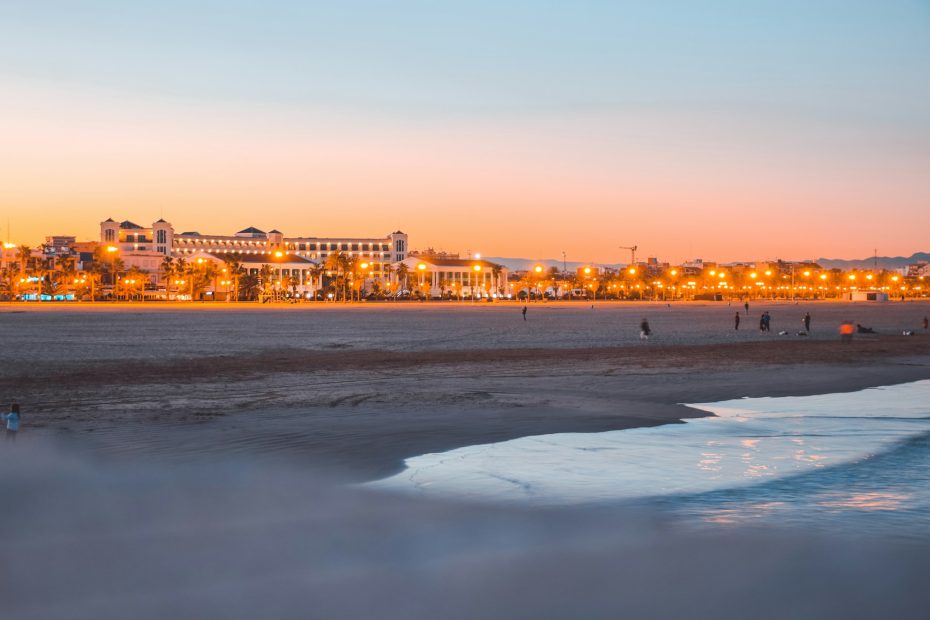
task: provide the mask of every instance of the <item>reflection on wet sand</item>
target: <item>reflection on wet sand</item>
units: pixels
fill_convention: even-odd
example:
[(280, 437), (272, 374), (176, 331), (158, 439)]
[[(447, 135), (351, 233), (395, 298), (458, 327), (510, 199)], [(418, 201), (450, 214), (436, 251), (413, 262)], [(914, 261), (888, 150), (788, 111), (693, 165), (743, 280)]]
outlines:
[(826, 508), (841, 509), (849, 509), (865, 511), (896, 511), (902, 509), (913, 496), (909, 494), (899, 493), (889, 493), (875, 492), (844, 494), (838, 492), (829, 494), (826, 499), (820, 501), (819, 505)]

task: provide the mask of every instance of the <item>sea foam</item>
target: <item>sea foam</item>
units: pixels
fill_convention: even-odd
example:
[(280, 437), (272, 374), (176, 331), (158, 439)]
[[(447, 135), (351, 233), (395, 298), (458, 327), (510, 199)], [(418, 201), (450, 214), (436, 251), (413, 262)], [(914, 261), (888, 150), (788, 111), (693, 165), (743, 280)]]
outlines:
[(911, 437), (930, 432), (930, 380), (851, 392), (797, 397), (746, 398), (687, 406), (713, 413), (714, 417), (690, 419), (681, 424), (594, 433), (565, 433), (525, 437), (503, 442), (465, 447), (406, 459), (403, 473), (371, 483), (371, 487), (481, 500), (551, 504), (591, 503), (704, 492), (746, 486), (867, 458)]

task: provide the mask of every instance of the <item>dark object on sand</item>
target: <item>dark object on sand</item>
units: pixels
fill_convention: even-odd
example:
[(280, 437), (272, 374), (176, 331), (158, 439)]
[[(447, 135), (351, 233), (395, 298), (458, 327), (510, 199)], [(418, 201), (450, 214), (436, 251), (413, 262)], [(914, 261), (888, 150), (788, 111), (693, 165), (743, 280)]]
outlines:
[(861, 326), (863, 325), (856, 323), (856, 332), (862, 334), (874, 334), (876, 333), (873, 328), (869, 327)]

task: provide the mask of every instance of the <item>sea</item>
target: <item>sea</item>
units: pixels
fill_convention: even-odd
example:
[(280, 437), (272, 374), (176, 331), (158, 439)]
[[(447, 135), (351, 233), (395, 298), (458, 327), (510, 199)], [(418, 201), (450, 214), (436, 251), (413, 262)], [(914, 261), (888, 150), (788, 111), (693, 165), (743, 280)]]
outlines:
[(566, 433), (525, 437), (497, 443), (470, 446), (406, 459), (406, 469), (395, 476), (372, 483), (377, 488), (482, 501), (555, 506), (644, 504), (690, 527), (726, 527), (730, 525), (773, 524), (857, 535), (873, 533), (908, 539), (930, 539), (930, 380), (847, 392), (795, 397), (749, 398), (687, 405), (714, 415), (660, 426), (594, 433)]

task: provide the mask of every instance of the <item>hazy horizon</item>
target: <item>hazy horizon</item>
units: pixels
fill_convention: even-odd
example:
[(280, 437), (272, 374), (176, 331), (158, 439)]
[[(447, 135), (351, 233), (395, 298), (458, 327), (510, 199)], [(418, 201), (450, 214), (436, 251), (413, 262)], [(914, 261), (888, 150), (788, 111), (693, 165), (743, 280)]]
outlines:
[(867, 2), (649, 3), (552, 2), (338, 3), (215, 1), (192, 6), (174, 0), (146, 6), (107, 1), (34, 3), (12, 0), (0, 6), (0, 122), (5, 148), (0, 149), (0, 236), (33, 245), (52, 233), (97, 239), (99, 222), (109, 217), (147, 224), (163, 216), (179, 229), (226, 235), (250, 225), (294, 235), (381, 235), (400, 228), (410, 234), (412, 247), (479, 252), (486, 256), (568, 256), (603, 263), (629, 260), (621, 246), (639, 245), (639, 254), (679, 262), (696, 257), (719, 261), (783, 258), (894, 256), (928, 250), (925, 231), (930, 229), (930, 81), (930, 5), (917, 1)]

